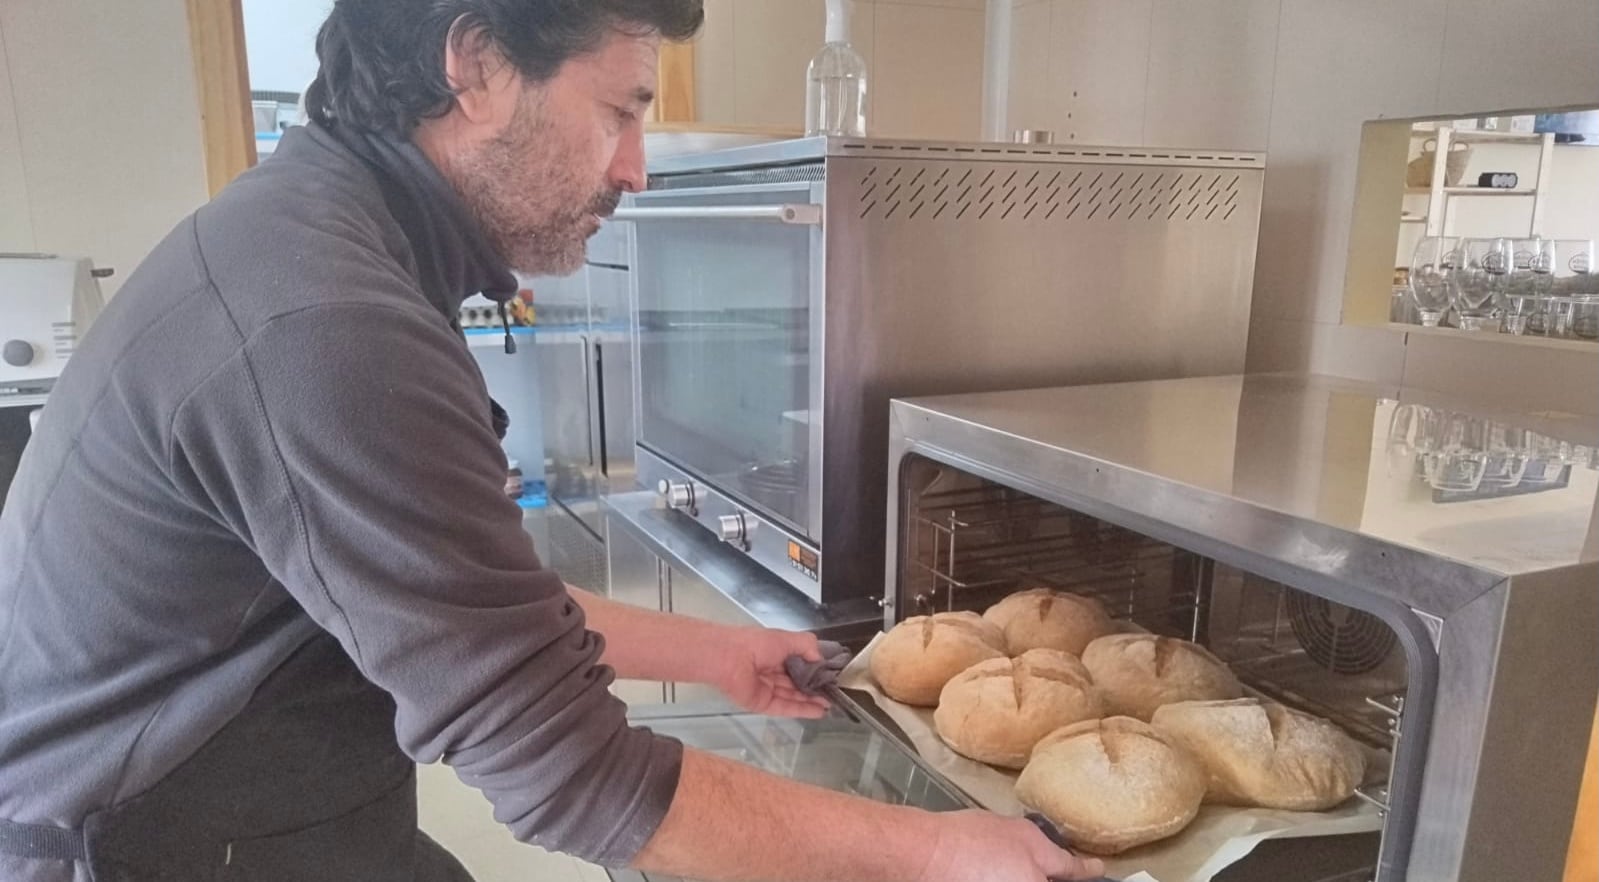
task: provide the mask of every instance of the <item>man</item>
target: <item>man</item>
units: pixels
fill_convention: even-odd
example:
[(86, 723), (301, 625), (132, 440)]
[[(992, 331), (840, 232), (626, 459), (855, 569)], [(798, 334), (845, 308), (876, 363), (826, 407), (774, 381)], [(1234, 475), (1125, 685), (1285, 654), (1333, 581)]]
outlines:
[(788, 654), (819, 658), (811, 635), (734, 629), (618, 605), (569, 590), (540, 564), (502, 487), (505, 466), (493, 407), (453, 319), (461, 299), (479, 291), (504, 299), (516, 287), (507, 266), (534, 273), (569, 272), (620, 193), (644, 187), (641, 118), (651, 99), (660, 40), (691, 37), (703, 18), (698, 0), (338, 0), (317, 41), (322, 71), (306, 97), (313, 124), (286, 136), (275, 156), (181, 223), (130, 278), (61, 377), (0, 517), (0, 819), (0, 878), (20, 879), (466, 880), (463, 868), (415, 828), (414, 762), (445, 761), (494, 803), (496, 814), (520, 839), (600, 863), (716, 880), (1032, 882), (1097, 874), (1020, 821), (978, 813), (935, 815), (802, 787), (626, 726), (625, 708), (606, 691), (614, 675), (712, 683), (754, 711), (814, 717), (824, 710), (780, 673)]

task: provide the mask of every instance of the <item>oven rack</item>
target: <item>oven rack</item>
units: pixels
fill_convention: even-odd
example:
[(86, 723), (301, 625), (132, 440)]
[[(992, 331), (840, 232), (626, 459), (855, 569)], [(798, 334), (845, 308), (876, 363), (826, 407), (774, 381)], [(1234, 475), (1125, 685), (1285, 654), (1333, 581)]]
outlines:
[[(1201, 642), (1211, 614), (1211, 564), (1172, 546), (995, 484), (922, 493), (910, 515), (908, 574), (917, 577), (910, 614), (981, 608), (1018, 589), (1048, 587), (1098, 599), (1114, 618), (1147, 629)], [(1287, 616), (1287, 586), (1276, 586), (1275, 612), (1267, 622), (1238, 627), (1227, 646), (1211, 646), (1232, 668), (1250, 692), (1327, 718), (1390, 764), (1398, 746), (1404, 694), (1370, 678), (1348, 677), (1333, 681), (1295, 638)], [(1386, 776), (1357, 790), (1358, 797), (1384, 812), (1388, 811)], [(1329, 697), (1330, 682), (1343, 687)]]

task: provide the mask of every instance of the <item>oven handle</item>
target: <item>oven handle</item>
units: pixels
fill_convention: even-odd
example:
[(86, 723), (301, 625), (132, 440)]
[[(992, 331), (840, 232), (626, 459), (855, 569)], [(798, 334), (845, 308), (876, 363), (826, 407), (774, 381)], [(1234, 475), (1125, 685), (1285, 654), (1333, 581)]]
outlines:
[(772, 221), (794, 225), (817, 226), (822, 224), (822, 206), (815, 204), (788, 204), (767, 205), (640, 207), (619, 207), (611, 217), (614, 221), (690, 220), (739, 220)]
[(583, 391), (587, 413), (585, 423), (587, 439), (588, 465), (592, 467), (595, 463), (593, 396), (592, 391), (593, 385), (590, 340), (587, 334), (580, 334), (583, 384)]

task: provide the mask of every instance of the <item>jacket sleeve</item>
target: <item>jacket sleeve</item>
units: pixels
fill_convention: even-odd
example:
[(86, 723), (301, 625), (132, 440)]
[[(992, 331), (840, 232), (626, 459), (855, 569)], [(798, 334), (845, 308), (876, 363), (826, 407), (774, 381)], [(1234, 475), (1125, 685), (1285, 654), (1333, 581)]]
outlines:
[(624, 705), (607, 691), (614, 674), (598, 662), (602, 646), (556, 574), (543, 568), (522, 525), (521, 511), (503, 492), (506, 461), (490, 423), (488, 396), (468, 349), (440, 317), (421, 309), (331, 303), (273, 319), (242, 343), (239, 353), (183, 401), (174, 418), (169, 462), (255, 552), (311, 616), (339, 640), (367, 677), (395, 697), (399, 745), (418, 762), (446, 761), (493, 802), (496, 817), (524, 841), (609, 866), (628, 864), (658, 827), (676, 791), (682, 749), (678, 742), (627, 726)]

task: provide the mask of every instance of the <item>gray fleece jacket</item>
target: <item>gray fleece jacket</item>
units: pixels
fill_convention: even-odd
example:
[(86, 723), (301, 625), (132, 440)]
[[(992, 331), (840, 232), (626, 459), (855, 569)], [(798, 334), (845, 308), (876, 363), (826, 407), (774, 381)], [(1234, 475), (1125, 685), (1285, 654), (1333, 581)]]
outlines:
[(452, 318), (463, 298), (481, 290), (503, 296), (515, 285), (447, 183), (412, 144), (313, 126), (288, 132), (275, 155), (181, 223), (132, 275), (85, 339), (56, 386), (0, 514), (0, 819), (69, 826), (152, 787), (237, 714), (265, 678), (317, 635), (332, 633), (365, 677), (393, 696), (397, 744), (419, 763), (442, 759), (494, 802), (496, 816), (524, 840), (613, 866), (629, 861), (658, 827), (676, 790), (682, 746), (626, 724), (625, 707), (606, 690), (614, 675), (597, 661), (602, 648), (555, 573), (544, 569), (503, 486), (505, 467), (484, 382)]

